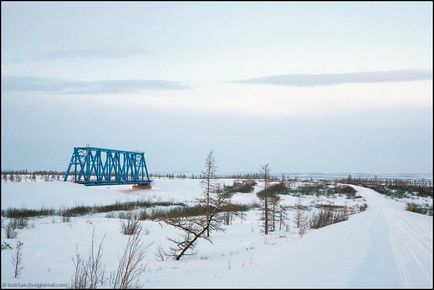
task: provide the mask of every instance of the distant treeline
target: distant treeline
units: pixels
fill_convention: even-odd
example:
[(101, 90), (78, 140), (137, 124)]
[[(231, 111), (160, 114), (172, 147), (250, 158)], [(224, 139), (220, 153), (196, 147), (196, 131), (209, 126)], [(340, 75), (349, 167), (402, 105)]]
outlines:
[[(151, 176), (149, 177), (158, 178), (165, 178), (172, 179), (176, 178), (187, 179), (185, 178), (192, 179), (199, 179), (203, 178), (202, 174), (192, 174), (188, 175), (183, 173), (178, 174), (168, 173), (154, 173), (149, 175)], [(260, 175), (257, 173), (248, 173), (244, 174), (230, 174), (216, 175), (215, 178), (218, 179), (261, 179)], [(274, 177), (272, 175), (271, 180), (280, 180), (280, 178)]]
[[(11, 175), (9, 174), (18, 175), (65, 175), (66, 171), (44, 170), (37, 170), (33, 171), (27, 170), (8, 170), (4, 171), (0, 171), (2, 175)], [(189, 178), (190, 179), (201, 179), (203, 175), (199, 174), (190, 174), (180, 173), (176, 174), (172, 173), (152, 173), (148, 176), (156, 178), (167, 178), (172, 179), (176, 178), (185, 179)], [(216, 178), (219, 179), (227, 178), (236, 179), (260, 179), (259, 174), (255, 173), (249, 173), (245, 174), (239, 174), (217, 175)], [(278, 181), (278, 178), (274, 177), (272, 178)], [(73, 171), (70, 172), (73, 174)], [(114, 173), (111, 174), (114, 176)]]
[(350, 174), (347, 178), (341, 179), (337, 181), (344, 183), (363, 186), (370, 188), (380, 193), (390, 196), (401, 198), (408, 194), (412, 194), (416, 193), (420, 196), (433, 197), (433, 184), (431, 180), (421, 179), (414, 180), (404, 179), (380, 179), (376, 177), (372, 178), (353, 178)]
[[(409, 189), (431, 188), (431, 192), (433, 185), (432, 180), (424, 179), (398, 179), (400, 178), (391, 179), (385, 178), (381, 179), (377, 177), (371, 178), (355, 178), (350, 175), (345, 178), (330, 178), (330, 182), (333, 181), (357, 185), (368, 186), (380, 185), (398, 189), (404, 188)], [(64, 176), (66, 172), (64, 171), (48, 170), (32, 170), (34, 171), (23, 169), (25, 170), (1, 170), (2, 175), (43, 175), (58, 176), (56, 175)], [(176, 174), (172, 173), (149, 173), (150, 178), (165, 178), (172, 179), (176, 178), (183, 179), (199, 179), (203, 178), (202, 174), (192, 174), (180, 173)], [(262, 179), (259, 173), (239, 173), (237, 174), (226, 174), (216, 175), (216, 179), (237, 179), (258, 180)], [(296, 176), (288, 177), (283, 174), (280, 176), (270, 176), (270, 181), (296, 181), (300, 179)], [(311, 182), (316, 178), (310, 178)], [(111, 176), (115, 176), (113, 172)], [(307, 180), (303, 178), (299, 180)], [(329, 180), (329, 179), (325, 179), (322, 181)]]
[(38, 175), (65, 175), (65, 171), (43, 170), (37, 170), (33, 171), (25, 170), (9, 170), (3, 171), (2, 169), (1, 174), (4, 175), (10, 174), (19, 175), (27, 175), (31, 174)]

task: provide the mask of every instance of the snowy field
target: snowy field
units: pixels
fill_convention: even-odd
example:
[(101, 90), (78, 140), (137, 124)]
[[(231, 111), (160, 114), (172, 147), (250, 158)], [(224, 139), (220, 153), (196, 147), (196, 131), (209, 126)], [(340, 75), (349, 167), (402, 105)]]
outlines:
[[(166, 237), (175, 237), (179, 233), (170, 226), (146, 220), (141, 222), (145, 231), (143, 242), (150, 245), (145, 258), (147, 269), (141, 276), (137, 286), (145, 288), (172, 287), (177, 288), (230, 287), (261, 288), (273, 287), (288, 288), (319, 287), (334, 288), (374, 287), (387, 288), (432, 288), (433, 284), (433, 217), (405, 211), (405, 201), (391, 199), (365, 188), (353, 186), (362, 198), (349, 200), (342, 196), (329, 197), (321, 196), (301, 197), (301, 204), (308, 206), (320, 204), (358, 206), (368, 203), (368, 210), (350, 216), (349, 220), (318, 229), (311, 229), (301, 238), (293, 222), (289, 222), (289, 227), (270, 233), (267, 237), (261, 232), (258, 209), (249, 210), (244, 219), (235, 218), (232, 225), (225, 227), (227, 231), (211, 233), (213, 243), (202, 240), (197, 243), (196, 255), (184, 256), (179, 262), (171, 259), (163, 261), (156, 259), (155, 254), (160, 246), (166, 250), (172, 245)], [(15, 248), (16, 241), (23, 241), (24, 268), (20, 278), (14, 278), (11, 261), (14, 249), (1, 250), (1, 272), (3, 288), (21, 285), (53, 285), (68, 288), (75, 268), (71, 260), (77, 250), (86, 257), (94, 228), (97, 241), (104, 239), (103, 250), (103, 262), (106, 274), (114, 271), (128, 238), (120, 232), (120, 220), (116, 218), (106, 218), (104, 214), (71, 217), (71, 222), (63, 222), (61, 217), (32, 218), (27, 228), (17, 230), (18, 236), (13, 240), (5, 238), (4, 225), (10, 220), (2, 217), (2, 242), (7, 241)], [(14, 208), (51, 208), (58, 209), (81, 205), (102, 205), (134, 200), (169, 201), (192, 203), (201, 196), (200, 179), (155, 179), (152, 190), (132, 190), (130, 186), (88, 187), (67, 182), (2, 182), (1, 208)], [(259, 202), (255, 193), (261, 189), (261, 183), (257, 184), (253, 193), (238, 193), (231, 197), (232, 203), (247, 204)], [(293, 206), (299, 201), (297, 197), (284, 195), (281, 200), (284, 205)], [(432, 199), (412, 200), (418, 203), (432, 203)], [(230, 185), (234, 182), (229, 179), (223, 182)], [(290, 221), (295, 213), (290, 211)], [(109, 287), (107, 278), (104, 287)]]
[(201, 192), (199, 181), (194, 179), (156, 179), (153, 183), (152, 190), (133, 190), (131, 185), (105, 186), (86, 186), (70, 182), (56, 181), (50, 182), (46, 182), (39, 179), (35, 182), (2, 182), (2, 192), (1, 199), (2, 209), (11, 207), (20, 208), (55, 208), (70, 207), (80, 205), (105, 205), (120, 202), (139, 200), (166, 201), (186, 202), (198, 197), (197, 194)]

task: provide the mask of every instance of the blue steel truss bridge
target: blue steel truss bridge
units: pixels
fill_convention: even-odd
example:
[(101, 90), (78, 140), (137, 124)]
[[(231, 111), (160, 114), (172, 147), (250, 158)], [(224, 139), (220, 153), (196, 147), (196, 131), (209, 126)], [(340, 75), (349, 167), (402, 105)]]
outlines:
[(149, 177), (144, 154), (143, 152), (126, 151), (109, 149), (92, 147), (75, 147), (65, 175), (64, 180), (65, 182), (71, 174), (74, 182), (89, 186), (104, 185), (113, 185), (132, 184), (142, 186), (150, 185), (151, 181)]

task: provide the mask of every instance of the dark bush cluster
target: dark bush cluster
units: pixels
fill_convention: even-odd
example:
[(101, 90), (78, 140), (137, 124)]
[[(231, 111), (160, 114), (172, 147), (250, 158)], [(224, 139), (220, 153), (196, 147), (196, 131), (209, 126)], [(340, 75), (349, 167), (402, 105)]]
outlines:
[(9, 209), (1, 210), (1, 215), (5, 217), (12, 218), (26, 218), (30, 217), (47, 216), (54, 215), (56, 210), (52, 209), (27, 209), (7, 208)]
[(260, 197), (271, 196), (281, 194), (279, 195), (284, 195), (289, 193), (289, 191), (284, 182), (279, 182), (279, 183), (269, 186), (268, 188), (258, 192), (257, 194), (259, 198)]
[(256, 182), (253, 180), (248, 180), (242, 182), (234, 181), (233, 185), (231, 186), (224, 186), (224, 191), (225, 195), (230, 195), (230, 194), (238, 192), (243, 193), (248, 193), (253, 192)]
[(118, 202), (114, 204), (101, 206), (94, 206), (94, 211), (99, 213), (102, 212), (118, 211), (120, 210), (127, 211), (139, 208), (145, 208), (157, 206), (172, 206), (177, 205), (182, 206), (186, 205), (184, 203), (170, 202), (161, 202), (141, 201), (133, 201), (129, 202), (124, 202), (122, 203)]
[(74, 207), (61, 211), (61, 215), (65, 217), (80, 216), (88, 214), (93, 212), (93, 207), (87, 206), (78, 206)]
[(322, 181), (320, 182), (306, 184), (294, 189), (291, 189), (289, 192), (293, 194), (310, 195), (317, 195), (315, 196), (324, 195), (345, 194), (348, 199), (358, 198), (360, 196), (356, 196), (357, 191), (353, 188), (351, 186), (338, 184), (333, 186), (329, 186), (331, 183)]
[(380, 193), (396, 198), (404, 198), (413, 195), (424, 197), (433, 197), (433, 186), (432, 181), (422, 179), (420, 180), (394, 179), (387, 179), (383, 180), (376, 178), (352, 178), (350, 175), (346, 178), (339, 181), (344, 183), (357, 185), (367, 187), (372, 189)]
[(348, 220), (348, 214), (347, 214), (345, 209), (343, 210), (336, 211), (331, 208), (327, 208), (329, 209), (324, 209), (319, 212), (318, 214), (314, 214), (311, 219), (310, 222), (310, 227), (314, 229), (317, 229), (323, 227), (336, 223)]
[(1, 211), (1, 215), (5, 217), (14, 218), (20, 218), (37, 217), (44, 216), (59, 215), (65, 217), (69, 217), (80, 216), (88, 214), (108, 212), (115, 211), (127, 211), (136, 209), (141, 208), (147, 208), (157, 206), (184, 206), (184, 203), (170, 202), (161, 202), (139, 201), (131, 201), (122, 203), (118, 202), (114, 204), (109, 205), (97, 206), (85, 206), (81, 205), (69, 208), (63, 210), (45, 209), (25, 209), (9, 208)]
[(362, 212), (366, 210), (368, 206), (367, 203), (363, 203), (365, 204), (359, 206), (359, 211)]
[(406, 206), (406, 210), (409, 211), (417, 213), (424, 214), (432, 216), (433, 214), (433, 207), (428, 205), (420, 205), (413, 203), (407, 203)]
[[(171, 218), (187, 217), (196, 216), (204, 216), (207, 214), (207, 210), (206, 206), (200, 205), (196, 205), (194, 206), (190, 206), (176, 207), (168, 209), (156, 209), (149, 211), (144, 210), (139, 213), (138, 218), (140, 220), (159, 220)], [(254, 205), (244, 205), (230, 204), (226, 204), (221, 207), (217, 212), (241, 212), (250, 210)]]

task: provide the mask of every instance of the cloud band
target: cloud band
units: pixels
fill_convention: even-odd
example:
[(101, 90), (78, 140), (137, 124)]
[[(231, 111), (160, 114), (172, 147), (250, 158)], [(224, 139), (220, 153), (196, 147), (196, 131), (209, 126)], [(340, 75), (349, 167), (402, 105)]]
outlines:
[(75, 94), (91, 94), (114, 93), (131, 93), (149, 90), (155, 91), (162, 90), (177, 90), (186, 89), (190, 88), (177, 82), (162, 80), (108, 80), (86, 81), (65, 80), (61, 79), (32, 77), (10, 76), (2, 77), (2, 91), (9, 92), (23, 92), (36, 91), (50, 93)]
[(325, 74), (297, 74), (275, 75), (263, 77), (243, 80), (234, 81), (238, 83), (259, 84), (281, 85), (288, 86), (320, 86), (335, 85), (353, 83), (369, 83), (392, 82), (414, 81), (421, 80), (432, 80), (432, 71), (428, 70), (393, 70), (389, 71), (380, 71), (360, 72)]

